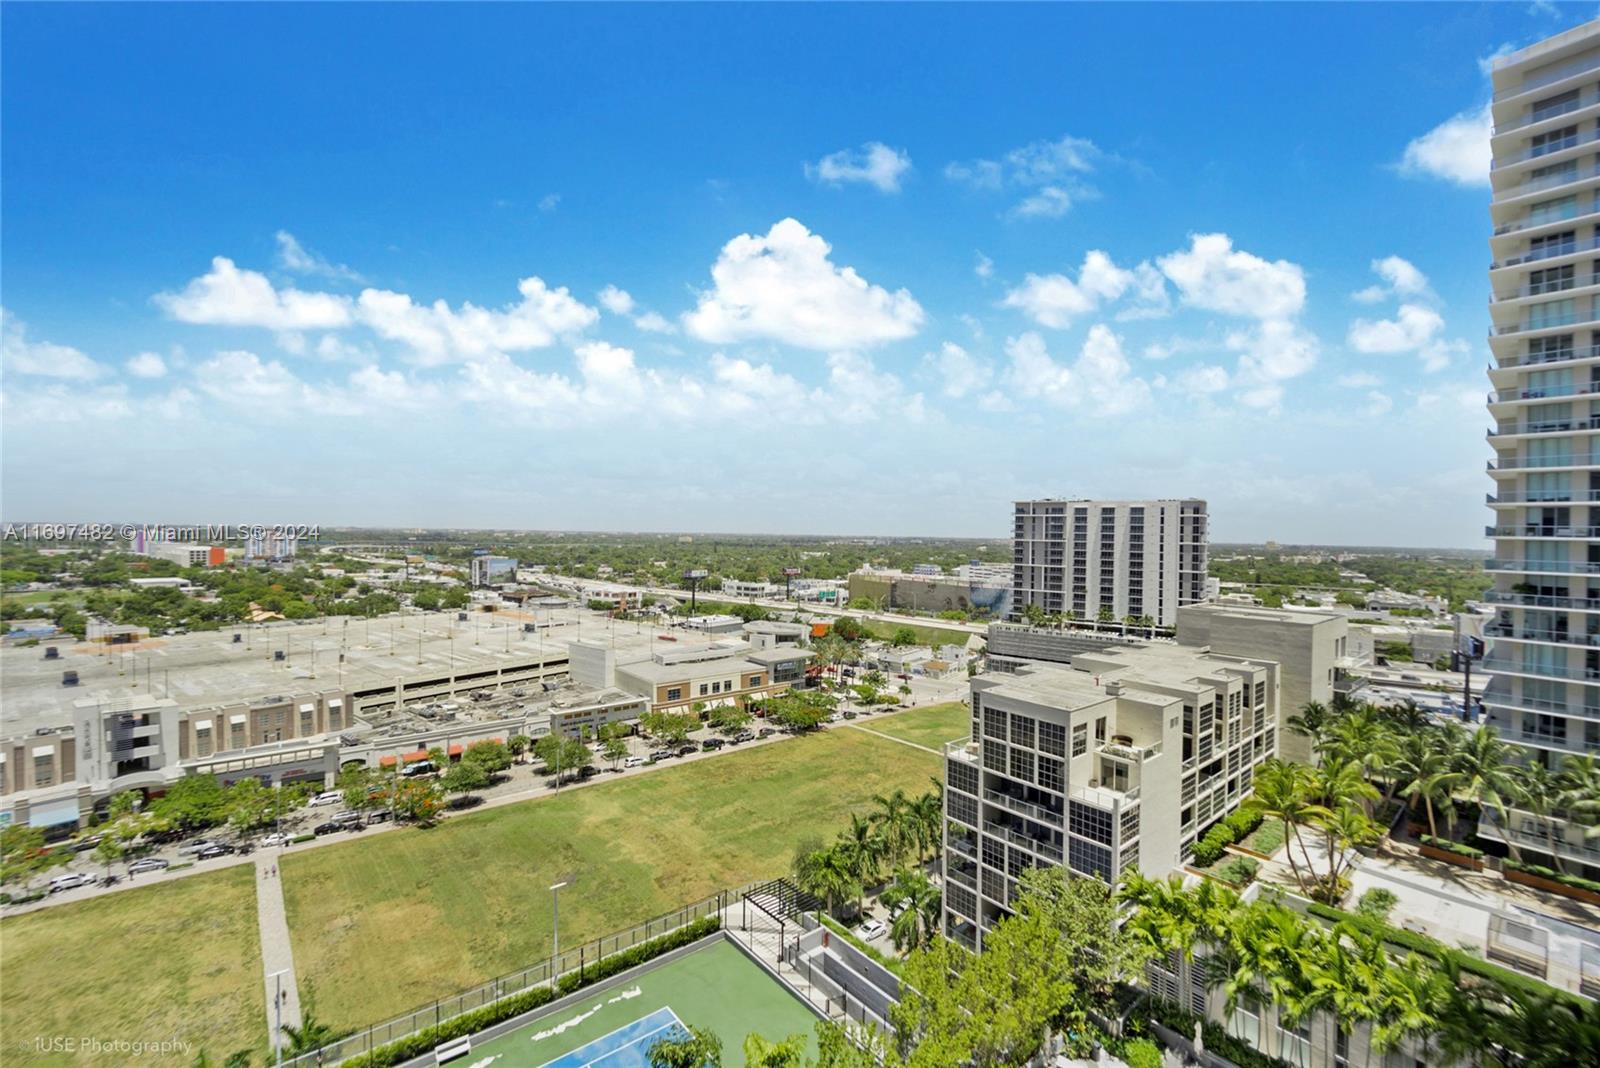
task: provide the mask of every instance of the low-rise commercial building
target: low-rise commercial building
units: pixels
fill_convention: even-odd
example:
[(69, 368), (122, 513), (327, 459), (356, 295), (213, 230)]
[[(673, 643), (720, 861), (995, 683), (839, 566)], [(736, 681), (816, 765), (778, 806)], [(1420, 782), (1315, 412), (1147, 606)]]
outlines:
[(808, 624), (771, 620), (760, 620), (743, 624), (742, 631), (745, 639), (756, 649), (766, 649), (784, 646), (803, 647), (810, 645), (811, 628)]

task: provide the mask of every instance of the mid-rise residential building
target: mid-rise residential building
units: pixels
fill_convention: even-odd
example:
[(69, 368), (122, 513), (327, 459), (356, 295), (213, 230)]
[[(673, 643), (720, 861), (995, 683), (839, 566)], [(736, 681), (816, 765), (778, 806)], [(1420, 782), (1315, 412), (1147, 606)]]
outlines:
[(1205, 600), (1208, 540), (1206, 503), (1199, 499), (1127, 501), (1046, 499), (1015, 502), (1010, 618), (1020, 619), (1032, 604), (1049, 613), (1088, 619), (1148, 618), (1161, 626), (1174, 626), (1179, 606)]
[(142, 540), (134, 549), (135, 554), (169, 561), (183, 567), (202, 567), (219, 566), (226, 562), (226, 552), (223, 547), (182, 541)]
[(486, 554), (472, 557), (470, 565), (470, 581), (473, 586), (482, 586), (514, 580), (517, 569), (517, 561), (513, 558)]
[(252, 532), (246, 540), (245, 557), (252, 560), (293, 560), (297, 553), (298, 537), (291, 531), (262, 529)]
[(1018, 874), (1028, 867), (1054, 865), (1114, 883), (1129, 866), (1157, 878), (1176, 869), (1201, 834), (1249, 796), (1256, 767), (1277, 753), (1279, 665), (1167, 643), (1112, 646), (1074, 653), (1068, 663), (1014, 663), (1010, 672), (980, 675), (971, 682), (971, 735), (946, 747), (944, 931), (970, 947), (981, 948), (983, 934), (1008, 913)]
[[(1493, 559), (1487, 563), (1495, 583), (1484, 599), (1497, 613), (1485, 632), (1491, 681), (1484, 696), (1488, 724), (1523, 748), (1524, 758), (1554, 769), (1574, 754), (1600, 754), (1600, 164), (1600, 24), (1591, 22), (1495, 60), (1492, 71), (1491, 330), (1490, 459)], [(1545, 820), (1519, 811), (1505, 827), (1488, 811), (1479, 835), (1516, 844), (1524, 854), (1550, 854)], [(1557, 820), (1555, 849), (1569, 868), (1600, 876), (1600, 841), (1585, 841), (1579, 829)]]

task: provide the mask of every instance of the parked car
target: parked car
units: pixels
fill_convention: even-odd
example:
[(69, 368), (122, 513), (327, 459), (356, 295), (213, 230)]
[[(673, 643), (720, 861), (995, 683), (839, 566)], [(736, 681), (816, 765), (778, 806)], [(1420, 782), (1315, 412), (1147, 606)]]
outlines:
[(372, 811), (366, 816), (366, 824), (371, 825), (377, 823), (389, 821), (392, 817), (392, 812), (387, 809), (380, 808)]
[(649, 755), (650, 762), (656, 762), (670, 759), (676, 755), (676, 751), (670, 748), (663, 748), (652, 751)]
[(755, 734), (751, 731), (747, 729), (742, 729), (732, 737), (732, 741), (736, 743), (742, 743), (755, 739)]
[(347, 810), (340, 812), (333, 816), (331, 821), (337, 824), (344, 825), (359, 824), (364, 821), (360, 812)]
[(703, 751), (715, 751), (725, 747), (727, 743), (724, 739), (718, 738), (709, 738), (704, 741), (701, 746)]
[(433, 774), (437, 770), (430, 760), (421, 760), (406, 766), (401, 773), (402, 777), (415, 778)]
[(51, 880), (48, 887), (48, 892), (52, 894), (86, 885), (93, 881), (91, 876), (81, 873), (72, 873), (58, 876)]
[(177, 852), (180, 857), (195, 855), (219, 843), (214, 840), (202, 838), (198, 838), (180, 845)]
[(687, 756), (699, 751), (698, 747), (691, 743), (681, 746), (677, 751), (678, 756)]
[(217, 858), (222, 856), (234, 854), (236, 850), (233, 846), (222, 843), (214, 843), (197, 854), (197, 860), (205, 860)]
[(336, 804), (342, 800), (344, 794), (340, 791), (334, 790), (319, 793), (307, 802), (309, 807), (318, 807)]
[(623, 768), (632, 768), (642, 766), (648, 763), (647, 757), (632, 755), (626, 758), (623, 762)]
[(598, 769), (592, 765), (584, 765), (579, 772), (580, 779), (590, 779), (598, 773)]
[(263, 848), (270, 848), (288, 845), (292, 838), (290, 834), (279, 832), (274, 832), (263, 836), (260, 840), (259, 845)]
[(881, 920), (871, 919), (860, 925), (857, 929), (858, 936), (867, 942), (880, 937), (887, 931), (886, 925)]
[(843, 714), (844, 718), (848, 720), (852, 720), (858, 718), (857, 712), (850, 710), (846, 710)]
[(95, 849), (102, 840), (103, 835), (95, 835), (78, 839), (72, 843), (72, 848), (74, 852), (84, 852)]
[(758, 733), (757, 737), (763, 739), (769, 738), (779, 732), (774, 728), (766, 727), (768, 728), (762, 728)]
[(313, 834), (317, 836), (322, 836), (348, 829), (343, 825), (329, 821), (318, 825), (313, 828)]
[(152, 857), (138, 860), (129, 865), (128, 872), (132, 875), (164, 870), (170, 866), (170, 862), (165, 859)]

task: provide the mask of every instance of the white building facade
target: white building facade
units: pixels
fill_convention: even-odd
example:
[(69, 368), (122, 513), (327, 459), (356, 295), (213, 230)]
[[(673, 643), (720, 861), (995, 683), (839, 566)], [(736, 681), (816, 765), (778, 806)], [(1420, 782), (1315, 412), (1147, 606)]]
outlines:
[(1178, 606), (1205, 600), (1208, 534), (1206, 502), (1197, 499), (1128, 501), (1047, 499), (1016, 502), (1014, 515), (1011, 619), (1021, 618), (1030, 604), (1050, 613), (1070, 614), (1079, 619), (1147, 617), (1160, 626), (1174, 626)]
[[(1496, 454), (1488, 464), (1494, 557), (1488, 565), (1495, 584), (1485, 598), (1497, 615), (1485, 631), (1492, 680), (1484, 697), (1488, 724), (1522, 747), (1526, 758), (1557, 770), (1569, 755), (1600, 753), (1600, 166), (1600, 23), (1592, 22), (1496, 60), (1493, 70), (1491, 297), (1489, 440)], [(1511, 840), (1525, 852), (1550, 852), (1544, 823), (1524, 813), (1513, 813), (1509, 828), (1485, 821), (1479, 833), (1490, 839)], [(1590, 876), (1600, 875), (1600, 840), (1585, 843), (1577, 827), (1558, 827), (1556, 850), (1570, 870), (1581, 864)]]

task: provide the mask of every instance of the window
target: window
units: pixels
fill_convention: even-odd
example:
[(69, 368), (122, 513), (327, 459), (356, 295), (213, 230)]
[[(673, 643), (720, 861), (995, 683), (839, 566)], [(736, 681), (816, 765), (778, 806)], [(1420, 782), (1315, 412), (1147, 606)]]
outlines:
[(975, 829), (978, 827), (978, 805), (976, 799), (956, 792), (952, 792), (948, 795), (949, 814), (951, 818)]
[(1011, 735), (1010, 740), (1013, 744), (1026, 746), (1032, 748), (1035, 743), (1035, 720), (1029, 717), (1013, 714), (1010, 718)]
[(49, 786), (54, 784), (54, 753), (49, 753), (34, 755), (34, 787), (41, 787)]
[(681, 688), (669, 688), (666, 692), (666, 700), (671, 701), (681, 700), (682, 696), (682, 692)]
[(1031, 751), (1012, 746), (1010, 753), (1010, 766), (1009, 773), (1012, 778), (1032, 783), (1034, 777), (1034, 755)]
[(1101, 809), (1075, 802), (1070, 802), (1068, 811), (1069, 829), (1073, 833), (1109, 846), (1111, 840), (1111, 814)]
[(1039, 722), (1038, 727), (1038, 748), (1045, 753), (1058, 757), (1065, 757), (1065, 729), (1062, 725), (1050, 722)]
[(1040, 756), (1037, 760), (1038, 785), (1046, 789), (1061, 792), (1064, 788), (1062, 761), (1046, 756)]
[(1068, 838), (1068, 852), (1069, 866), (1080, 874), (1091, 875), (1106, 880), (1110, 879), (1112, 872), (1111, 854), (1109, 849), (1084, 842), (1076, 838)]
[(703, 683), (699, 685), (698, 693), (702, 696), (707, 695), (708, 691), (708, 684)]
[(1236, 1008), (1228, 1023), (1228, 1033), (1240, 1039), (1253, 1048), (1259, 1048), (1259, 1007), (1253, 1002), (1247, 1001)]
[(1293, 1028), (1286, 1027), (1280, 1019), (1279, 1029), (1280, 1041), (1280, 1058), (1290, 1064), (1305, 1068), (1309, 1065), (1311, 1028), (1310, 1020), (1302, 1020)]
[(314, 733), (314, 712), (309, 709), (303, 709), (300, 714), (299, 736), (304, 737), (308, 736)]
[(748, 680), (748, 687), (753, 688), (761, 686), (761, 677), (758, 675), (751, 675)]
[(971, 795), (978, 795), (978, 772), (974, 766), (962, 760), (950, 759), (947, 763), (947, 783), (951, 789)]
[(1074, 757), (1080, 756), (1087, 752), (1087, 724), (1081, 724), (1073, 727), (1073, 738), (1072, 753)]
[(983, 736), (1004, 741), (1007, 737), (1006, 714), (1002, 709), (985, 708), (983, 712), (984, 722)]
[(1105, 742), (1107, 735), (1107, 717), (1102, 716), (1097, 718), (1095, 724), (1095, 740), (1098, 742)]
[(210, 730), (196, 731), (196, 748), (197, 756), (204, 757), (208, 757), (213, 753), (212, 734)]
[(1004, 774), (1006, 770), (1006, 746), (1002, 743), (989, 739), (985, 739), (982, 744), (983, 748), (983, 766), (989, 770)]

